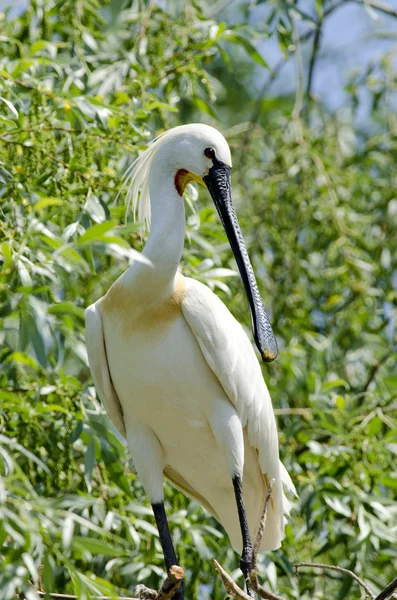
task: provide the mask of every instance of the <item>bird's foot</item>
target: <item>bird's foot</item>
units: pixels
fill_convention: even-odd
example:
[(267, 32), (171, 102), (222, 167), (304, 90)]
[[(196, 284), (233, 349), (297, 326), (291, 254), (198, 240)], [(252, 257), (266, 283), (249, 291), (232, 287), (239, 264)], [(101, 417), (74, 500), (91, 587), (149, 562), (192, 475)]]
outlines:
[(252, 566), (252, 560), (250, 556), (249, 559), (245, 559), (241, 558), (240, 563), (240, 568), (244, 576), (244, 577), (246, 584), (247, 589), (247, 593), (250, 597), (255, 598), (255, 595), (249, 583), (250, 579), (250, 574)]

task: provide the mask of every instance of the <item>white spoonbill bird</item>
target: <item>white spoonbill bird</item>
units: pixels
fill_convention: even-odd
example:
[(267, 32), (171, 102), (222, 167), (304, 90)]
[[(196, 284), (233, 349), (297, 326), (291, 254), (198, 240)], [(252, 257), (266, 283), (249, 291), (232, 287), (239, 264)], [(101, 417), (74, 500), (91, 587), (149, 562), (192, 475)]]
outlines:
[[(200, 123), (175, 127), (158, 137), (139, 157), (130, 169), (128, 195), (140, 220), (150, 224), (150, 234), (142, 253), (152, 266), (137, 261), (114, 283), (105, 295), (86, 310), (86, 341), (93, 382), (111, 420), (128, 442), (136, 469), (152, 505), (167, 568), (177, 563), (163, 503), (163, 477), (199, 503), (223, 525), (234, 548), (242, 552), (240, 566), (246, 579), (251, 565), (252, 549), (251, 540), (258, 527), (270, 478), (275, 480), (262, 545), (263, 549), (277, 549), (282, 542), (288, 503), (283, 492), (283, 483), (293, 490), (293, 485), (279, 458), (277, 430), (270, 397), (255, 352), (243, 329), (219, 298), (205, 285), (178, 272), (184, 244), (185, 226), (184, 190), (189, 182), (196, 181), (207, 186), (225, 229), (243, 281), (250, 309), (254, 340), (263, 360), (270, 361), (277, 357), (277, 345), (261, 299), (232, 202), (230, 177), (231, 153), (225, 138), (214, 128)], [(183, 599), (183, 589), (179, 589), (175, 597)]]

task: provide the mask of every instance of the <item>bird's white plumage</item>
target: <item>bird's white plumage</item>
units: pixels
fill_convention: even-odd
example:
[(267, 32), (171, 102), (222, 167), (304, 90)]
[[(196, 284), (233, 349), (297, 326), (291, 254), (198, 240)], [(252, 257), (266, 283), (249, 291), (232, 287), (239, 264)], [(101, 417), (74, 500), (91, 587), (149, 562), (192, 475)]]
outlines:
[(186, 296), (182, 306), (183, 313), (196, 338), (209, 366), (220, 382), (228, 398), (236, 409), (243, 428), (246, 428), (249, 442), (258, 453), (258, 458), (261, 471), (267, 478), (275, 480), (271, 510), (274, 514), (269, 523), (277, 520), (278, 536), (280, 540), (284, 538), (284, 514), (289, 514), (289, 504), (283, 493), (283, 484), (294, 494), (294, 487), (287, 472), (280, 462), (278, 454), (278, 440), (277, 429), (270, 396), (252, 345), (243, 329), (220, 299), (206, 286), (192, 279), (187, 279)]
[(278, 548), (284, 535), (284, 514), (289, 511), (281, 485), (293, 486), (278, 456), (277, 432), (270, 398), (254, 351), (244, 331), (222, 302), (204, 285), (177, 273), (184, 241), (185, 217), (183, 201), (175, 188), (175, 172), (181, 168), (188, 169), (200, 176), (206, 173), (210, 165), (203, 155), (203, 149), (211, 145), (226, 164), (231, 164), (229, 147), (220, 133), (208, 126), (193, 125), (175, 128), (155, 142), (156, 147), (141, 162), (146, 170), (145, 182), (132, 172), (132, 181), (139, 181), (144, 193), (143, 203), (149, 202), (152, 210), (152, 230), (143, 252), (153, 266), (136, 263), (122, 275), (105, 296), (87, 310), (86, 340), (90, 365), (96, 388), (112, 421), (128, 440), (135, 466), (152, 503), (163, 499), (162, 479), (163, 473), (178, 487), (199, 502), (223, 524), (235, 549), (241, 548), (241, 535), (231, 478), (243, 469), (243, 490), (251, 536), (256, 534), (269, 479), (275, 478), (275, 486), (262, 546), (268, 549)]
[(96, 304), (92, 304), (85, 312), (86, 320), (86, 329), (85, 329), (88, 358), (92, 375), (96, 389), (111, 420), (120, 433), (126, 438), (126, 434), (122, 411), (119, 400), (113, 386), (108, 365), (101, 316), (100, 312)]

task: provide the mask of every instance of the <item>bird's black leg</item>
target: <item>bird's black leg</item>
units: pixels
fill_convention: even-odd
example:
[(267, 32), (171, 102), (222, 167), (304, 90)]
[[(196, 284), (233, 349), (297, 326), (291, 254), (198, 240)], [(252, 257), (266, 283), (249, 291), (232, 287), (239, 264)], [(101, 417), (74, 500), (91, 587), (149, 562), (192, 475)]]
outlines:
[(233, 485), (236, 499), (243, 544), (243, 548), (240, 563), (240, 568), (243, 573), (246, 582), (248, 595), (255, 598), (253, 591), (248, 583), (252, 560), (252, 552), (253, 550), (248, 525), (242, 490), (242, 480), (241, 476), (235, 476), (233, 479)]
[[(168, 572), (171, 566), (178, 564), (170, 532), (163, 502), (152, 504), (152, 506), (157, 526), (159, 532), (159, 536), (164, 556), (165, 564)], [(184, 594), (184, 584), (183, 581), (173, 597), (174, 600), (183, 600)]]

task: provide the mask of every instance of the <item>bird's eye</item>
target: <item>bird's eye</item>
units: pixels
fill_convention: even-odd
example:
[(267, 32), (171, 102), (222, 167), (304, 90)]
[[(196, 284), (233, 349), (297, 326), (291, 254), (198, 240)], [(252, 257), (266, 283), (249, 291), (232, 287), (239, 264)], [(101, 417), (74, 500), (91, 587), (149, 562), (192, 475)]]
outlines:
[(205, 156), (210, 159), (214, 159), (215, 157), (215, 152), (213, 148), (206, 148), (204, 151)]

